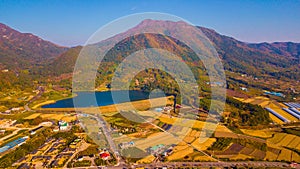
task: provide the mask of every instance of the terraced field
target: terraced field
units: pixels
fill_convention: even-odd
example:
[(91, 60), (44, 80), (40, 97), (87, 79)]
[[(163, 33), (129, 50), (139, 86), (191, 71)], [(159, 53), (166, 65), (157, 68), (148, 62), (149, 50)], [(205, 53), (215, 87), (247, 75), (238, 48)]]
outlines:
[[(287, 111), (282, 110), (282, 108), (284, 108), (288, 107), (281, 103), (279, 103), (273, 100), (271, 100), (268, 98), (260, 96), (251, 98), (246, 99), (240, 98), (234, 98), (245, 103), (250, 103), (255, 105), (259, 105), (263, 107), (264, 108), (268, 107), (269, 108), (270, 108), (281, 115), (287, 119), (291, 121), (299, 121), (298, 119), (286, 112)], [(274, 114), (269, 113), (270, 118), (276, 123), (279, 124), (285, 124), (280, 119), (273, 115)]]
[(245, 134), (257, 137), (265, 138), (269, 138), (272, 137), (273, 132), (261, 130), (255, 130), (245, 129), (241, 129), (241, 131)]
[(192, 146), (198, 149), (199, 150), (205, 150), (213, 144), (216, 140), (215, 138), (208, 138), (204, 143), (200, 143), (199, 140), (200, 139), (196, 139), (192, 144)]
[(282, 149), (280, 154), (278, 155), (277, 160), (279, 160), (290, 161), (290, 160), (292, 156), (292, 151), (287, 149)]
[(276, 133), (273, 138), (268, 139), (267, 142), (269, 142), (279, 147), (286, 147), (294, 149), (296, 149), (300, 150), (299, 147), (300, 149), (300, 137), (294, 135), (283, 133)]

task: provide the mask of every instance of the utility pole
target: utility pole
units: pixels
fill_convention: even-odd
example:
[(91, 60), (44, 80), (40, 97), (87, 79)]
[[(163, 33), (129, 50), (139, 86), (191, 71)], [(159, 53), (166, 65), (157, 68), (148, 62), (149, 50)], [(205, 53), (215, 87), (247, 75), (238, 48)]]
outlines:
[(173, 106), (174, 114), (177, 112), (175, 112), (176, 108), (176, 100), (177, 94), (174, 94), (174, 102)]

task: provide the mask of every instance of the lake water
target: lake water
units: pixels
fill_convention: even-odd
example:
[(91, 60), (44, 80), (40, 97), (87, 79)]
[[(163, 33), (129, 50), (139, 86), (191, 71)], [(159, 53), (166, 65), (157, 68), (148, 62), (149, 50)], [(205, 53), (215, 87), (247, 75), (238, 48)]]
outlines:
[[(149, 98), (149, 93), (143, 92), (141, 91), (113, 91), (113, 95), (111, 91), (105, 91), (103, 92), (76, 92), (77, 96), (73, 98), (71, 98), (60, 100), (52, 104), (50, 104), (42, 106), (42, 108), (70, 108), (74, 107), (74, 102), (76, 106), (77, 107), (90, 107), (103, 106), (132, 101), (144, 100)], [(162, 97), (161, 93), (156, 95), (151, 94), (151, 98), (153, 98)], [(115, 99), (114, 101), (111, 95), (118, 97), (114, 97)], [(128, 92), (129, 92), (129, 99), (128, 96)]]

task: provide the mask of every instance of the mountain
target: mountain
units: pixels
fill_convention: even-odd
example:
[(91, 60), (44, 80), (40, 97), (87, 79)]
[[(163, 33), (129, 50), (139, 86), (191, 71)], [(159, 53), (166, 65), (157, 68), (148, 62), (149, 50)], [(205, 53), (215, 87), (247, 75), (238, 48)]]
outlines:
[[(197, 27), (205, 34), (217, 51), (221, 59), (226, 70), (251, 75), (257, 77), (270, 77), (280, 79), (289, 79), (294, 80), (300, 78), (300, 43), (285, 42), (267, 43), (258, 43), (258, 44), (242, 42), (228, 36), (222, 35), (211, 29), (201, 27)], [(205, 75), (203, 65), (198, 62), (192, 50), (181, 42), (173, 38), (176, 35), (181, 35), (188, 38), (192, 38), (199, 43), (203, 43), (190, 31), (182, 32), (178, 32), (177, 28), (185, 26), (183, 22), (162, 21), (154, 20), (145, 20), (136, 26), (124, 32), (103, 41), (87, 46), (95, 53), (100, 50), (107, 50), (109, 42), (115, 41), (120, 42), (110, 49), (99, 68), (99, 83), (107, 81), (107, 77), (112, 76), (114, 70), (121, 61), (125, 58), (126, 54), (142, 49), (149, 48), (158, 48), (165, 49), (181, 57), (188, 65), (192, 65), (197, 76)], [(0, 69), (4, 69), (29, 70), (27, 77), (33, 75), (35, 80), (45, 76), (51, 79), (66, 74), (72, 73), (77, 58), (82, 48), (81, 46), (71, 48), (61, 47), (50, 42), (45, 41), (34, 35), (26, 33), (21, 33), (6, 26), (0, 23)], [(131, 38), (124, 38), (139, 30), (154, 30), (166, 35), (151, 34), (151, 33), (132, 36)]]
[(13, 29), (6, 25), (0, 23), (0, 68), (4, 69), (14, 70), (18, 70), (34, 68), (36, 66), (43, 65), (47, 63), (53, 59), (67, 50), (69, 48), (59, 46), (48, 41), (46, 41), (30, 33), (22, 33)]
[(260, 76), (269, 75), (278, 78), (300, 78), (300, 70), (299, 66), (300, 62), (300, 43), (284, 42), (270, 43), (251, 44), (239, 41), (233, 38), (219, 34), (213, 30), (201, 27), (198, 28), (211, 40), (223, 61), (225, 69), (236, 72), (243, 73), (256, 76)]
[[(212, 42), (224, 64), (225, 69), (230, 71), (252, 75), (258, 77), (263, 77), (268, 76), (276, 78), (299, 79), (300, 77), (300, 70), (299, 66), (300, 62), (300, 43), (285, 42), (267, 43), (261, 43), (257, 44), (242, 42), (230, 37), (222, 35), (211, 29), (202, 27), (198, 27), (207, 37)], [(180, 44), (175, 40), (168, 36), (161, 36), (152, 34), (148, 34), (144, 36), (136, 36), (122, 40), (125, 37), (139, 30), (155, 30), (162, 33), (171, 32), (183, 34), (185, 37), (192, 38), (196, 38), (190, 31), (182, 32), (177, 32), (176, 29), (180, 26), (184, 26), (182, 22), (161, 21), (153, 20), (143, 20), (141, 23), (125, 32), (93, 45), (95, 50), (105, 48), (105, 45), (110, 43), (112, 41), (120, 41), (118, 44), (119, 48), (111, 49), (110, 52), (104, 61), (109, 65), (108, 62), (121, 62), (124, 58), (124, 54), (129, 53), (135, 50), (142, 49), (149, 47), (155, 47), (165, 49), (170, 49), (170, 51), (180, 56), (184, 56), (188, 63), (194, 61), (195, 57), (191, 58), (193, 54), (187, 47)], [(79, 50), (77, 53), (71, 52), (76, 55), (70, 55), (70, 52), (62, 55), (61, 58), (58, 57), (55, 62), (60, 63), (59, 59), (66, 61), (66, 54), (72, 62), (71, 65), (73, 65), (75, 59), (79, 53)], [(67, 67), (68, 70), (64, 70), (61, 72), (68, 72), (73, 70), (73, 67)]]

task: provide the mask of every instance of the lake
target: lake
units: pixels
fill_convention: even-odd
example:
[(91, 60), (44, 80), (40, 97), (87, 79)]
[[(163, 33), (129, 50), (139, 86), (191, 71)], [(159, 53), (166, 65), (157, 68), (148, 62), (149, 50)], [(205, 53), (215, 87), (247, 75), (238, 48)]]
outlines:
[[(73, 98), (69, 98), (57, 101), (57, 102), (50, 104), (48, 104), (41, 107), (43, 108), (73, 108), (74, 106), (74, 101), (77, 108), (78, 107), (92, 107), (103, 106), (121, 103), (132, 101), (144, 100), (149, 98), (149, 93), (141, 91), (131, 90), (133, 91), (114, 91), (94, 92), (76, 92), (77, 96)], [(156, 95), (152, 93), (150, 98), (164, 97), (160, 93), (156, 94)], [(117, 99), (113, 100), (112, 95), (116, 96), (117, 94)], [(128, 93), (126, 92), (129, 92), (129, 97), (130, 98), (126, 97)], [(96, 101), (93, 99), (96, 98)]]

